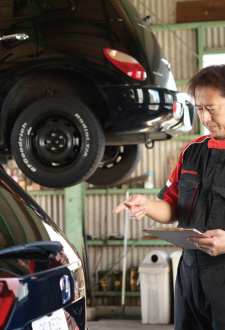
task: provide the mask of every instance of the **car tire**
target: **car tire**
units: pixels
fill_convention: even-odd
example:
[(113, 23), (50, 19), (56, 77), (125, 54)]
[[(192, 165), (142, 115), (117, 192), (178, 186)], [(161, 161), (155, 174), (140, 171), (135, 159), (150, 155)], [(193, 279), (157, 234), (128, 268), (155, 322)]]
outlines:
[(141, 158), (142, 152), (142, 145), (127, 145), (123, 146), (106, 146), (104, 155), (101, 164), (92, 176), (89, 177), (86, 181), (91, 184), (99, 186), (113, 186), (123, 183), (132, 173), (136, 168)]
[(66, 187), (77, 184), (84, 181), (96, 171), (103, 156), (104, 152), (104, 135), (100, 124), (95, 116), (89, 108), (83, 103), (73, 98), (72, 97), (47, 97), (39, 99), (26, 107), (18, 117), (14, 125), (11, 136), (11, 144), (12, 154), (18, 166), (25, 175), (34, 182), (47, 187), (58, 188)]

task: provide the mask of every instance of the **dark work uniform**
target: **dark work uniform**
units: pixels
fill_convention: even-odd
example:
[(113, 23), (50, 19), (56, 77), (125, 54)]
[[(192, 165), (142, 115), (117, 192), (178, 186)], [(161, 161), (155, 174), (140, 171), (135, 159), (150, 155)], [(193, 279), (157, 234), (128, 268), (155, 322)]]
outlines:
[[(176, 166), (165, 186), (160, 192), (158, 197), (168, 202), (177, 209), (178, 226), (185, 228), (195, 228), (202, 232), (213, 229), (220, 229), (225, 230), (225, 141), (215, 139), (208, 135), (197, 139), (189, 143), (183, 150)], [(197, 250), (184, 250), (180, 262), (178, 269), (175, 293), (175, 330), (225, 330), (225, 254), (213, 257), (202, 251)]]

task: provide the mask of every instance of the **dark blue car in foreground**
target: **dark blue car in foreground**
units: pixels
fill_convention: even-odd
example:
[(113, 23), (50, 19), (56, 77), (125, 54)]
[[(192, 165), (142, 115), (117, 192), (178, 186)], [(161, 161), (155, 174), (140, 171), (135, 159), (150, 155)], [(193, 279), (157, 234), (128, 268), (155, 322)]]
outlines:
[(86, 329), (86, 313), (85, 286), (84, 273), (81, 260), (77, 252), (57, 226), (24, 190), (0, 168), (0, 330), (49, 330), (82, 330)]

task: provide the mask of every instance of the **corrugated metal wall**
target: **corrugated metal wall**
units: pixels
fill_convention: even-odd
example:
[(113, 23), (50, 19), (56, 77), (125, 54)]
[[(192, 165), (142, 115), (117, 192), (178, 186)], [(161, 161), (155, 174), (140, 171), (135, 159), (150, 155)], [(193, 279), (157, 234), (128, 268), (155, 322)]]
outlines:
[[(174, 30), (173, 33), (166, 30), (154, 32), (156, 37), (172, 67), (172, 71), (176, 80), (189, 79), (196, 71), (198, 67), (198, 59), (192, 52), (197, 52), (197, 32), (193, 29), (186, 29), (184, 30)], [(124, 236), (124, 219), (125, 215), (123, 212), (116, 216), (111, 213), (115, 206), (124, 200), (125, 196), (116, 194), (114, 195), (86, 195), (86, 232), (94, 239), (108, 239), (112, 237), (120, 238)], [(159, 188), (163, 186), (167, 180), (173, 166), (176, 162), (179, 154), (183, 147), (186, 145), (187, 141), (170, 140), (165, 142), (156, 142), (154, 148), (150, 150), (143, 148), (143, 154), (142, 159), (132, 177), (143, 175), (150, 169), (153, 173), (155, 188)], [(115, 268), (122, 270), (122, 264), (123, 246), (117, 247), (103, 246), (89, 246), (88, 250), (90, 271), (93, 283), (97, 282), (97, 274), (99, 270), (109, 270), (115, 263)], [(166, 24), (172, 24), (176, 23), (176, 0), (131, 0), (142, 16), (152, 15), (152, 25), (161, 25), (161, 21)], [(177, 249), (176, 247), (166, 246), (134, 246), (128, 254), (127, 263), (127, 269), (132, 266), (139, 266), (145, 255), (152, 250), (159, 249), (163, 250), (169, 254)], [(224, 27), (208, 28), (204, 30), (204, 48), (208, 50), (216, 49), (225, 47), (225, 34)], [(143, 237), (142, 228), (154, 226), (154, 222), (146, 217), (141, 222), (129, 221), (128, 235), (129, 239), (137, 239)], [(105, 297), (103, 298), (97, 298), (97, 304), (120, 304), (120, 298)], [(139, 305), (141, 301), (137, 298), (128, 298), (126, 303), (132, 305)], [(190, 134), (199, 134), (199, 126), (197, 118), (194, 127)], [(178, 91), (185, 91), (185, 84), (178, 86)], [(156, 199), (156, 195), (149, 195), (150, 198)], [(151, 12), (147, 9), (151, 8)]]
[(192, 49), (195, 53), (197, 51), (196, 46), (197, 46), (196, 37), (196, 33), (194, 30), (190, 30), (181, 30), (173, 31), (174, 33), (170, 31), (156, 31), (154, 32), (158, 41), (161, 46), (166, 57), (171, 63), (171, 67), (175, 80), (182, 79), (189, 79), (193, 73), (197, 70), (197, 57), (192, 53)]
[(216, 27), (214, 28), (208, 28), (204, 29), (204, 45), (206, 50), (213, 50), (224, 49), (225, 47), (225, 27)]
[[(43, 191), (35, 192), (30, 192), (31, 196), (63, 231), (65, 232), (65, 218), (64, 195), (64, 191), (51, 192), (47, 193), (44, 189)], [(15, 176), (22, 181), (19, 182), (23, 189), (27, 190), (27, 185), (26, 187), (25, 181), (29, 181), (17, 166), (14, 160), (10, 160), (7, 165), (8, 166), (4, 166), (7, 173), (9, 175), (12, 177)]]
[[(155, 25), (161, 25), (162, 21), (165, 24), (172, 24), (176, 23), (176, 6), (177, 0), (131, 0), (131, 1), (137, 9), (141, 16), (145, 17), (146, 15), (150, 15), (152, 18), (152, 24)], [(183, 1), (187, 2), (192, 0), (180, 0), (178, 1)]]
[(65, 233), (65, 219), (64, 198), (64, 194), (62, 193), (63, 194), (51, 195), (53, 194), (45, 195), (47, 194), (39, 195), (32, 195), (32, 197), (43, 209), (52, 219)]
[[(196, 71), (197, 67), (197, 60), (191, 51), (197, 52), (196, 32), (193, 30), (186, 30), (168, 31), (161, 31), (155, 32), (157, 39), (163, 50), (165, 55), (171, 64), (172, 71), (174, 75), (175, 79), (187, 79)], [(152, 25), (172, 24), (176, 23), (176, 0), (131, 0), (131, 1), (137, 9), (143, 18), (148, 15), (152, 16)], [(182, 86), (183, 88), (186, 86)]]

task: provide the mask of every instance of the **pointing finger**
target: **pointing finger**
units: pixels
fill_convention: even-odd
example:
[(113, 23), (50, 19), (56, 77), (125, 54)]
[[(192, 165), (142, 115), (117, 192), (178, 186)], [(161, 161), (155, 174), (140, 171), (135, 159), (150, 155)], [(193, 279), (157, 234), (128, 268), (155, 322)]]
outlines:
[(114, 214), (117, 214), (123, 210), (127, 208), (127, 206), (123, 203), (119, 204), (113, 211)]
[(124, 203), (129, 206), (136, 205), (138, 202), (138, 198), (135, 198), (138, 196), (135, 195), (133, 195), (127, 199)]

